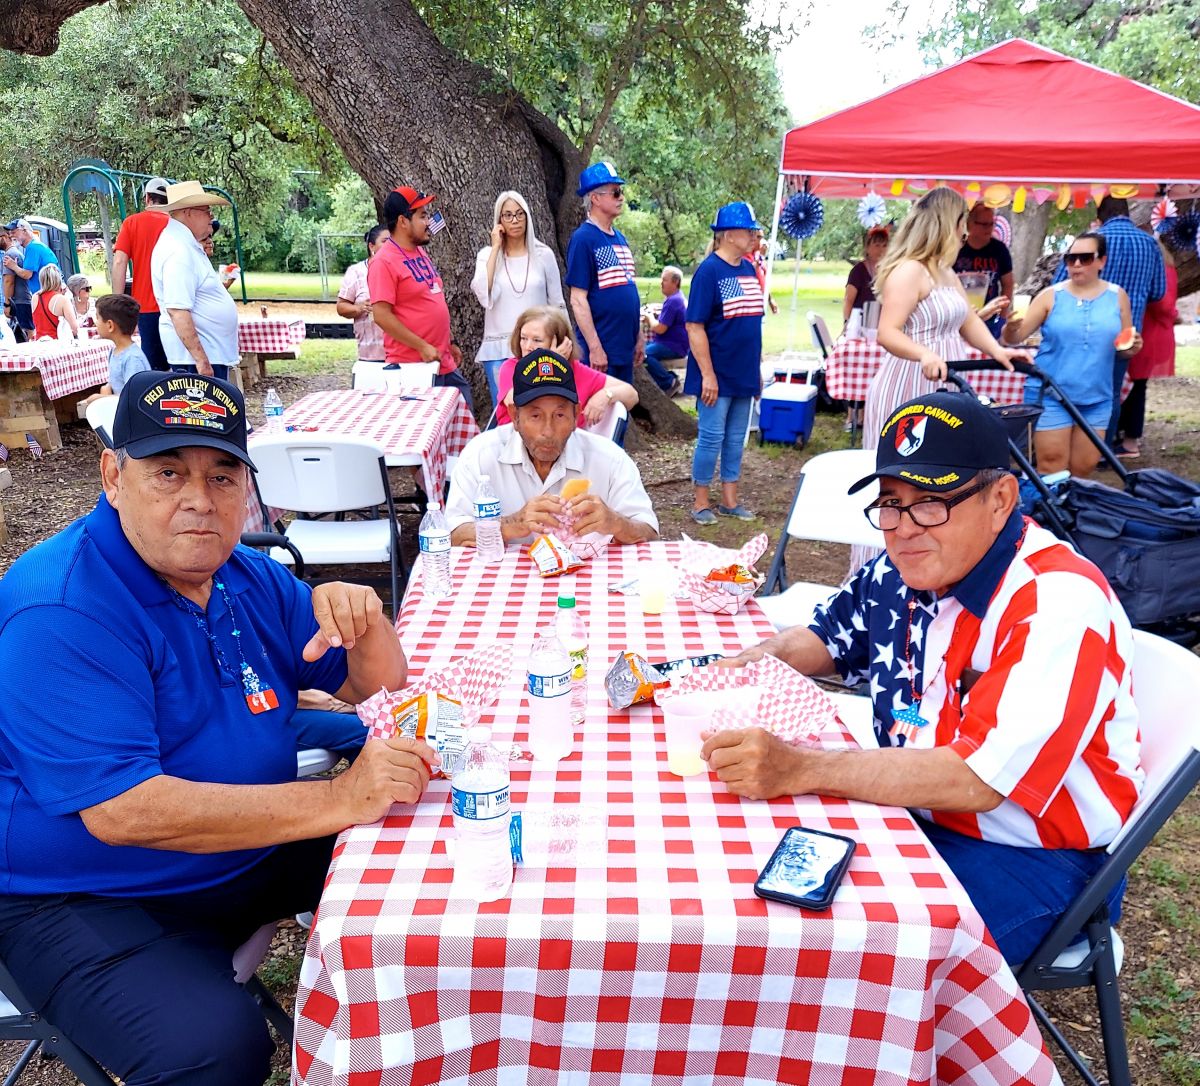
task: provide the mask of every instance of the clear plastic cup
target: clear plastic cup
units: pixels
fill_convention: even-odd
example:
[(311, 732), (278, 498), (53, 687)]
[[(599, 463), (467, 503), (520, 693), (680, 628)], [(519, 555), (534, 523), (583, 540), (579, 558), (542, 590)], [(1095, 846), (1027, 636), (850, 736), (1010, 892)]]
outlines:
[(707, 767), (700, 754), (703, 743), (702, 733), (708, 728), (713, 709), (712, 695), (705, 693), (693, 693), (664, 697), (662, 708), (669, 771), (679, 777), (695, 776), (706, 771)]

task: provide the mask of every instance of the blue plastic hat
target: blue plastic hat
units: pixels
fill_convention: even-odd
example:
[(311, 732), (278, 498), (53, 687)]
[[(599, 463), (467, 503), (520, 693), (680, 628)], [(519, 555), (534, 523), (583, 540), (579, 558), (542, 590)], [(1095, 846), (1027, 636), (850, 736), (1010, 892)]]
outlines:
[(580, 176), (577, 191), (577, 195), (581, 197), (593, 190), (605, 184), (616, 184), (623, 185), (627, 183), (620, 177), (612, 163), (605, 161), (600, 161), (589, 166), (583, 170)]
[(715, 223), (711, 224), (711, 229), (715, 231), (738, 229), (760, 230), (761, 228), (755, 218), (752, 208), (745, 202), (738, 201), (722, 206), (718, 211)]

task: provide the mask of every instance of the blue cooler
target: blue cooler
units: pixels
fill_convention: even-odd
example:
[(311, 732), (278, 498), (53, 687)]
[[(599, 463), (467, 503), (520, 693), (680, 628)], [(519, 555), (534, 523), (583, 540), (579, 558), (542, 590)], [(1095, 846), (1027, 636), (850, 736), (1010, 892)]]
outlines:
[(778, 382), (767, 385), (762, 394), (760, 408), (760, 443), (764, 441), (805, 444), (811, 436), (815, 420), (817, 389), (815, 385)]

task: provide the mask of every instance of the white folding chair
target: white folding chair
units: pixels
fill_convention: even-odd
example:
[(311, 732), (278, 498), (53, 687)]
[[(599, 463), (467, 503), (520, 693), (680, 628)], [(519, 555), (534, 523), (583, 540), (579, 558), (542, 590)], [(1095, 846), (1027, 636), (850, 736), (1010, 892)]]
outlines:
[(606, 409), (604, 413), (597, 422), (586, 427), (589, 432), (609, 438), (617, 444), (622, 447), (628, 423), (628, 411), (624, 404), (614, 400)]
[[(367, 519), (293, 519), (280, 534), (301, 553), (306, 571), (314, 566), (389, 563), (393, 610), (400, 607), (400, 588), (408, 573), (400, 551), (400, 535), (383, 452), (377, 444), (363, 438), (319, 433), (270, 434), (256, 440), (251, 451), (257, 468), (257, 483), (264, 504), (310, 516), (384, 509), (386, 516)], [(269, 551), (272, 557), (285, 564), (293, 564), (292, 555), (280, 546)]]
[(353, 365), (351, 388), (364, 389), (380, 387), (386, 388), (390, 392), (396, 392), (405, 388), (430, 387), (440, 367), (439, 362), (423, 363), (402, 363), (398, 369), (387, 369), (384, 363), (359, 360)]
[(779, 541), (764, 587), (765, 595), (756, 598), (777, 629), (808, 623), (816, 605), (825, 602), (836, 588), (802, 581), (789, 586), (786, 568), (786, 550), (789, 539), (804, 539), (883, 548), (883, 532), (872, 527), (863, 514), (863, 509), (878, 497), (878, 486), (874, 483), (853, 496), (847, 494), (848, 486), (875, 469), (875, 450), (850, 449), (827, 452), (813, 457), (803, 465), (784, 534)]
[(86, 420), (106, 448), (112, 448), (112, 428), (119, 396), (114, 395), (100, 397), (90, 402), (86, 409)]
[(1095, 990), (1109, 1086), (1132, 1086), (1117, 977), (1123, 961), (1123, 945), (1110, 920), (1106, 898), (1173, 812), (1200, 782), (1200, 717), (1195, 708), (1196, 692), (1200, 687), (1200, 657), (1161, 637), (1134, 630), (1133, 695), (1138, 710), (1144, 787), (1127, 822), (1107, 848), (1104, 864), (1026, 962), (1014, 970), (1037, 1020), (1089, 1086), (1100, 1086), (1089, 1068), (1029, 992), (1090, 986)]
[(808, 311), (807, 315), (813, 344), (821, 354), (823, 359), (827, 359), (833, 350), (834, 342), (824, 317), (812, 311)]

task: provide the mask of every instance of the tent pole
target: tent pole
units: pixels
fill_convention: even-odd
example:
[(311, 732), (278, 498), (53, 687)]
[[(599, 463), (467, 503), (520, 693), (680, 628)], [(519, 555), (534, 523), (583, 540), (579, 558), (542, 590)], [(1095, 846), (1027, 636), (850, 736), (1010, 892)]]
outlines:
[(781, 205), (784, 183), (784, 175), (781, 171), (778, 178), (773, 211), (773, 218), (768, 255), (766, 281), (766, 295), (770, 296), (777, 243)]

